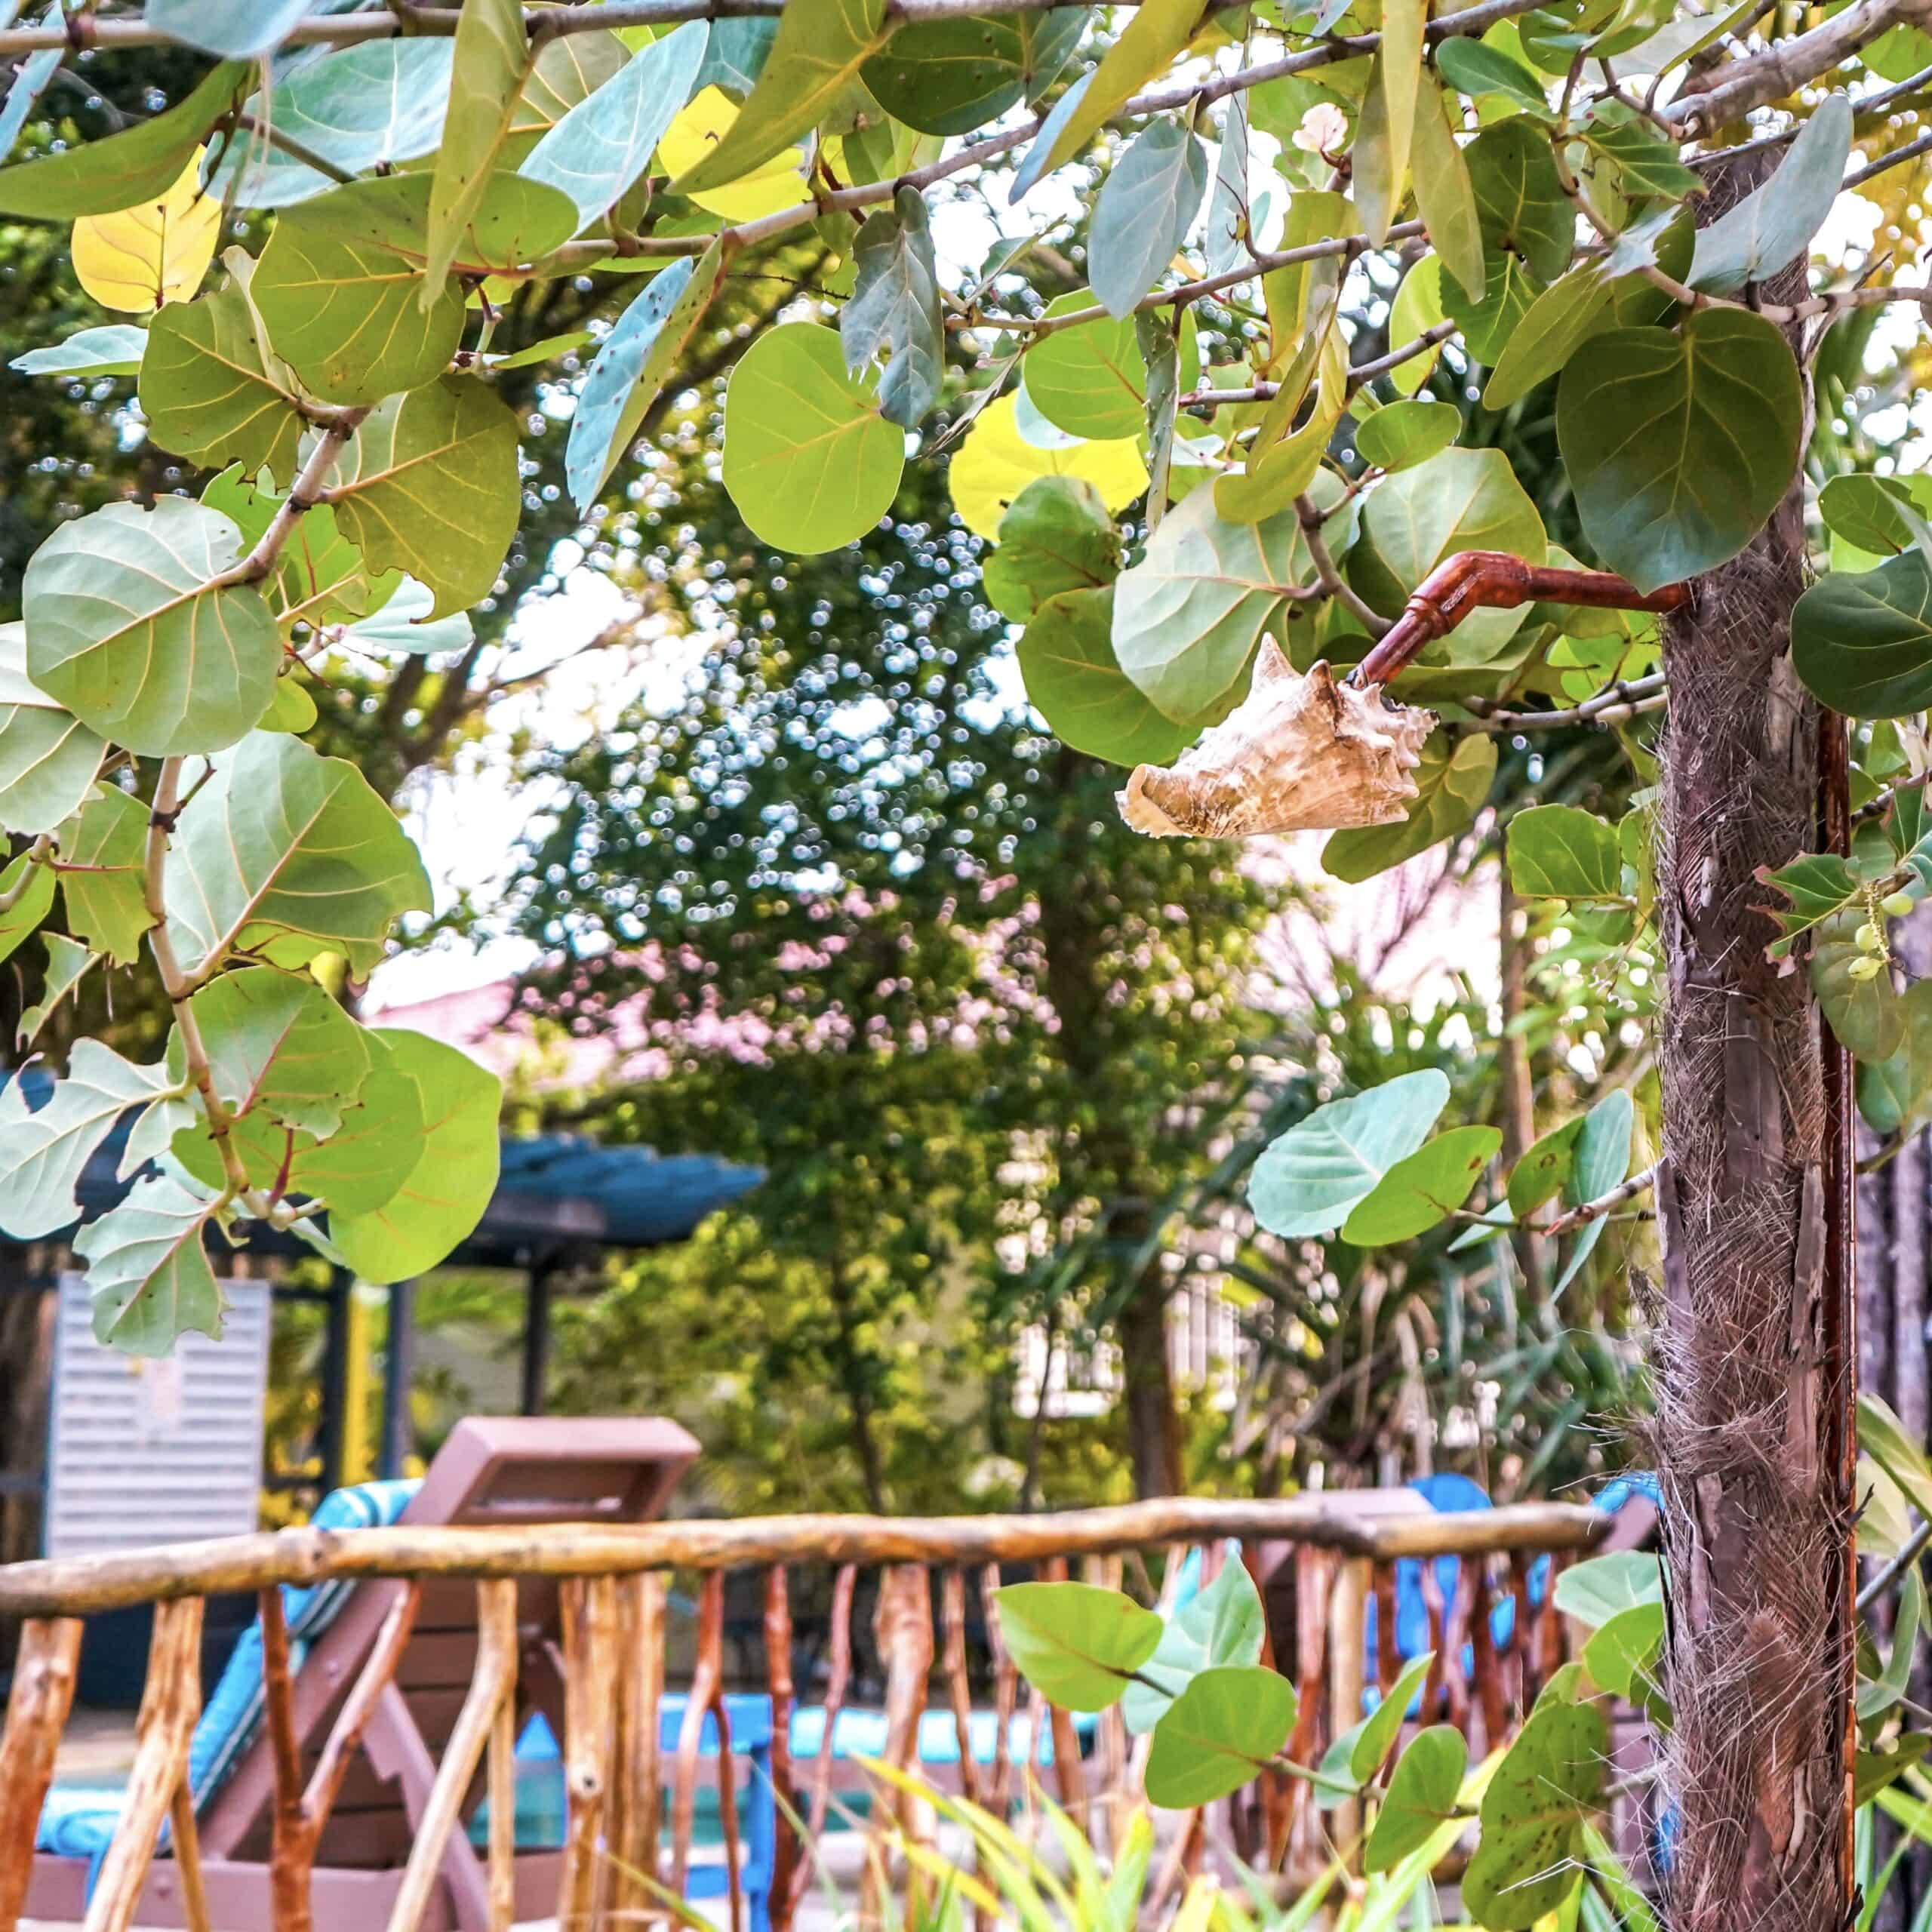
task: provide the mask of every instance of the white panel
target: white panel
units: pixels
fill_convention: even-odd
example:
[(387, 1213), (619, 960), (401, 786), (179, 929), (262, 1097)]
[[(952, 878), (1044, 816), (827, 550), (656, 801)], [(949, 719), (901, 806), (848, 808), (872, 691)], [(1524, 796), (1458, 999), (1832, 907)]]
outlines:
[(48, 1555), (61, 1557), (252, 1531), (257, 1527), (271, 1296), (266, 1283), (242, 1281), (222, 1284), (228, 1305), (220, 1341), (190, 1332), (167, 1358), (138, 1359), (100, 1344), (94, 1337), (85, 1276), (72, 1272), (59, 1281), (49, 1447), (45, 1544)]

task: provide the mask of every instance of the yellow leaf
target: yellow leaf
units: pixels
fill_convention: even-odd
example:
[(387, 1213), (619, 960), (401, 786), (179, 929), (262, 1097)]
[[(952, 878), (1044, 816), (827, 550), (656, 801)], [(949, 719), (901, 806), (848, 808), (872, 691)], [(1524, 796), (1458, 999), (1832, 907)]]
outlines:
[[(728, 185), (694, 193), (689, 198), (700, 207), (734, 222), (749, 221), (801, 203), (808, 198), (801, 171), (805, 158), (801, 146), (788, 146)], [(663, 134), (657, 152), (656, 169), (675, 178), (685, 174), (719, 143), (738, 118), (740, 110), (718, 87), (706, 86), (677, 115)]]
[(223, 205), (218, 195), (202, 193), (199, 183), (202, 152), (198, 148), (180, 176), (160, 199), (104, 215), (80, 217), (74, 224), (71, 246), (74, 269), (82, 286), (97, 302), (109, 309), (136, 313), (152, 312), (166, 303), (189, 300), (196, 293), (213, 258), (220, 228)]
[(1013, 499), (1039, 476), (1067, 475), (1089, 482), (1110, 512), (1118, 511), (1146, 491), (1149, 475), (1134, 438), (1071, 443), (1051, 448), (1036, 447), (1021, 437), (1016, 422), (1016, 398), (1009, 395), (993, 401), (980, 414), (952, 460), (949, 479), (955, 507), (968, 528), (989, 542), (996, 540), (999, 524)]

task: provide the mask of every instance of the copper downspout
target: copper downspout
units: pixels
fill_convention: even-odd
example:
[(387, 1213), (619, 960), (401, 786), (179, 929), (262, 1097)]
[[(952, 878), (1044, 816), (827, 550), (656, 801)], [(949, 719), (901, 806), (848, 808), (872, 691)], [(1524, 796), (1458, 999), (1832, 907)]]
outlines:
[(1474, 608), (1510, 608), (1537, 601), (1661, 612), (1678, 610), (1687, 602), (1690, 592), (1686, 583), (1668, 584), (1647, 595), (1622, 577), (1609, 573), (1533, 566), (1509, 552), (1460, 552), (1437, 567), (1410, 597), (1402, 614), (1346, 678), (1346, 683), (1365, 687), (1385, 686), (1429, 644), (1455, 628)]

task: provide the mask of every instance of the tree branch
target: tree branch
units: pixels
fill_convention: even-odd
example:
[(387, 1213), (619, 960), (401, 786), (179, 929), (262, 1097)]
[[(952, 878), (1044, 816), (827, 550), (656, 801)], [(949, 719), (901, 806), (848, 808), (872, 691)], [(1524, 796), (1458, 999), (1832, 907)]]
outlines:
[(1296, 506), (1304, 541), (1321, 586), (1363, 625), (1371, 638), (1381, 637), (1389, 627), (1389, 622), (1373, 610), (1341, 575), (1321, 534), (1324, 513), (1305, 494), (1297, 497)]
[(1602, 1195), (1572, 1209), (1535, 1231), (1549, 1238), (1567, 1233), (1605, 1215), (1651, 1186), (1657, 1174), (1654, 1163)]

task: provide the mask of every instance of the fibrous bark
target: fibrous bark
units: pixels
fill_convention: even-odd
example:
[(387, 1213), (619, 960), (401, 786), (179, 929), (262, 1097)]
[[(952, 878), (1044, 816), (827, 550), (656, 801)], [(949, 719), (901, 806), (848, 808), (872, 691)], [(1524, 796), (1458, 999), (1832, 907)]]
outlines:
[[(1675, 1724), (1663, 1745), (1673, 1823), (1666, 1892), (1675, 1932), (1840, 1932), (1848, 1900), (1845, 1754), (1850, 1672), (1848, 1294), (1838, 1243), (1848, 1216), (1842, 1155), (1844, 1063), (1826, 1032), (1806, 974), (1767, 961), (1766, 892), (1757, 875), (1820, 844), (1820, 768), (1844, 728), (1806, 697), (1789, 666), (1789, 612), (1804, 583), (1802, 503), (1796, 483), (1767, 528), (1737, 559), (1697, 581), (1690, 607), (1665, 626), (1671, 723), (1664, 744), (1659, 901), (1666, 989), (1660, 1043), (1664, 1146), (1657, 1182), (1665, 1260), (1653, 1347), (1669, 1598), (1664, 1672)], [(1742, 166), (1715, 184), (1708, 220), (1751, 184)]]

